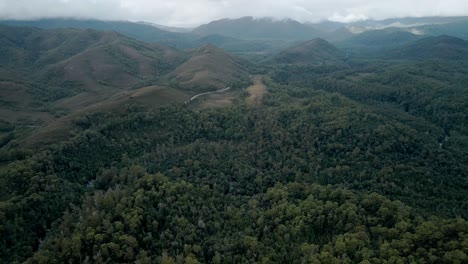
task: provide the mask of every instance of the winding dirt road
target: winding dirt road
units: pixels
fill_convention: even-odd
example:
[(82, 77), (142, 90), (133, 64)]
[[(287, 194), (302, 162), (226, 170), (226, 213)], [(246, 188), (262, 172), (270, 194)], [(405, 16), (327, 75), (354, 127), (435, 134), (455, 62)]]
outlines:
[(187, 104), (191, 102), (197, 98), (201, 96), (212, 94), (218, 93), (222, 93), (227, 91), (231, 89), (230, 87), (226, 87), (226, 88), (220, 90), (209, 92), (201, 93), (196, 95), (192, 97), (187, 101), (185, 103)]

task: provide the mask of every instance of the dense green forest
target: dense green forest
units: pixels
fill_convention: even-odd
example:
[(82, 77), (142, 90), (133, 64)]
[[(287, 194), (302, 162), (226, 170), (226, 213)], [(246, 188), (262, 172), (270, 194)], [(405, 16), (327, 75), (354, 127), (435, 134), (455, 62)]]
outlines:
[(466, 64), (451, 62), (371, 62), (355, 61), (343, 66), (278, 66), (264, 69), (268, 92), (260, 105), (250, 106), (244, 102), (245, 93), (240, 90), (234, 104), (230, 107), (200, 110), (192, 105), (180, 105), (152, 108), (130, 103), (123, 113), (94, 112), (75, 119), (70, 140), (43, 147), (38, 151), (17, 147), (2, 151), (2, 159), (9, 162), (2, 167), (1, 237), (0, 249), (2, 262), (26, 261), (32, 263), (94, 262), (101, 263), (133, 262), (144, 263), (275, 263), (466, 263), (468, 251), (467, 154)]

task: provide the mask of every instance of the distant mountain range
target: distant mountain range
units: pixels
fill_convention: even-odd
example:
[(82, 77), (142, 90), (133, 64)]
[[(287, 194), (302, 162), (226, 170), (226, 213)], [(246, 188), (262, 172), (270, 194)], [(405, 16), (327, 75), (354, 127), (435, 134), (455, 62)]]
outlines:
[(124, 21), (112, 21), (90, 20), (68, 19), (43, 19), (41, 20), (26, 21), (12, 20), (6, 20), (0, 22), (2, 24), (13, 26), (21, 26), (36, 27), (46, 29), (71, 28), (80, 29), (91, 29), (105, 31), (114, 31), (127, 36), (146, 42), (161, 42), (177, 46), (178, 45), (187, 41), (188, 35), (162, 30), (154, 26), (140, 23), (136, 23)]
[(177, 29), (153, 24), (140, 22), (136, 23), (124, 21), (111, 21), (89, 20), (67, 19), (43, 19), (41, 20), (26, 21), (14, 20), (6, 20), (0, 21), (0, 24), (12, 26), (34, 27), (46, 29), (74, 28), (77, 29), (91, 29), (103, 31), (114, 31), (121, 34), (141, 41), (153, 43), (157, 42), (180, 49), (193, 49), (208, 44), (216, 45), (230, 52), (251, 51), (251, 52), (268, 51), (274, 50), (286, 46), (282, 41), (273, 41), (237, 39), (223, 34), (196, 34), (191, 32), (192, 30)]
[(180, 49), (193, 49), (208, 44), (213, 44), (229, 52), (240, 54), (255, 54), (259, 55), (277, 52), (289, 46), (316, 38), (322, 38), (342, 48), (354, 50), (359, 49), (374, 52), (382, 48), (394, 48), (399, 45), (403, 45), (423, 37), (431, 36), (448, 35), (468, 40), (468, 17), (434, 17), (389, 19), (380, 21), (371, 20), (348, 23), (343, 23), (328, 21), (317, 23), (301, 23), (290, 19), (282, 20), (263, 18), (244, 17), (237, 19), (224, 19), (211, 22), (193, 29), (175, 28), (144, 22), (109, 21), (66, 19), (47, 19), (31, 21), (6, 20), (0, 21), (0, 24), (16, 26), (27, 26), (48, 29), (68, 28), (113, 31), (138, 40), (152, 43), (157, 42)]

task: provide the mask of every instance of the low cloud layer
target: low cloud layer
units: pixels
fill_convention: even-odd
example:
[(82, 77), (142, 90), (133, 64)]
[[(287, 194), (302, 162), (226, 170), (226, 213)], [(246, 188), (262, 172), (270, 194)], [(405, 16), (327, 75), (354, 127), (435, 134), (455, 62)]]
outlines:
[(94, 18), (108, 20), (148, 21), (160, 24), (175, 26), (194, 26), (222, 18), (235, 18), (244, 16), (286, 18), (292, 18), (303, 22), (307, 21), (312, 22), (328, 19), (347, 22), (369, 18), (376, 19), (382, 19), (394, 17), (419, 16), (449, 16), (468, 15), (468, 7), (467, 0), (329, 0), (192, 0), (42, 0), (0, 0), (0, 19), (30, 19), (62, 17)]

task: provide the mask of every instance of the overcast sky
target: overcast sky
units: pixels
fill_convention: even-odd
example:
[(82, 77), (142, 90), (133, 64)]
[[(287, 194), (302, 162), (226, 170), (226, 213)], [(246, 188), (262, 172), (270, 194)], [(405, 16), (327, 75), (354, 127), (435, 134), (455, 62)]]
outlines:
[(468, 0), (0, 0), (0, 19), (31, 19), (57, 17), (68, 17), (93, 18), (111, 20), (147, 21), (165, 25), (178, 26), (194, 26), (218, 19), (225, 18), (236, 18), (244, 16), (290, 18), (304, 22), (308, 21), (313, 22), (326, 19), (341, 21), (352, 21), (369, 18), (376, 19), (411, 16), (445, 16), (468, 15)]

